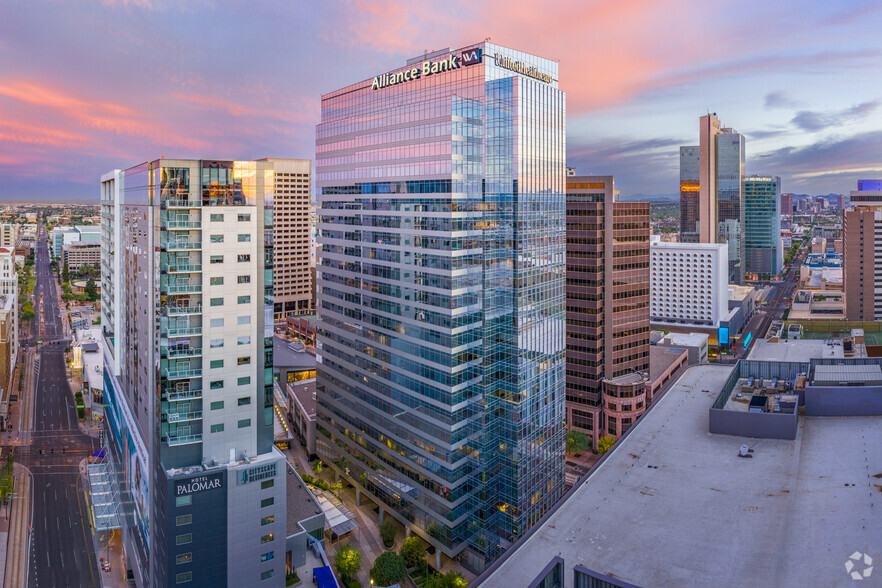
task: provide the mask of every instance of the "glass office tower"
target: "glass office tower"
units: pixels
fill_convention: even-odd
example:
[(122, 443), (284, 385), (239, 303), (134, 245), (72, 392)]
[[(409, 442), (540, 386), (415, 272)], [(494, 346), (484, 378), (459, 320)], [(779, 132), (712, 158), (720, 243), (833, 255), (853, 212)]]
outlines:
[(316, 170), (319, 205), (318, 313), (318, 453), (351, 484), (445, 554), (478, 569), (499, 555), (562, 495), (564, 479), (565, 185), (565, 94), (558, 89), (556, 62), (483, 42), (455, 51), (447, 49), (412, 59), (404, 66), (322, 96), (322, 123), (317, 127)]
[(746, 158), (744, 136), (730, 128), (724, 128), (716, 137), (716, 178), (718, 211), (717, 216), (719, 229), (717, 242), (725, 242), (729, 244), (729, 282), (736, 284), (743, 284), (745, 274), (744, 201), (742, 193), (742, 179), (744, 175)]
[(783, 260), (780, 219), (778, 212), (778, 204), (781, 194), (779, 176), (752, 176), (744, 178), (743, 187), (745, 206), (745, 226), (746, 274), (753, 279), (759, 279), (765, 276), (774, 277), (781, 271)]

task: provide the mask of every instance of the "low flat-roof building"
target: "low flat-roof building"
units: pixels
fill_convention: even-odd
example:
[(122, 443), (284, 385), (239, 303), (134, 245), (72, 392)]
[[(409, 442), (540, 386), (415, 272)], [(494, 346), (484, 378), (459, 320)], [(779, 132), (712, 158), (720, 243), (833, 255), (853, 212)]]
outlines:
[(649, 379), (646, 385), (647, 390), (646, 397), (648, 404), (652, 404), (658, 396), (674, 382), (688, 365), (689, 353), (686, 348), (669, 347), (654, 345), (650, 347), (650, 366)]
[[(790, 587), (850, 585), (851, 577), (844, 564), (857, 552), (862, 555), (851, 565), (861, 573), (870, 566), (863, 557), (864, 552), (877, 556), (882, 540), (878, 524), (880, 502), (869, 497), (882, 467), (877, 449), (882, 443), (882, 417), (804, 417), (794, 440), (764, 439), (759, 445), (753, 439), (708, 433), (708, 412), (734, 371), (730, 366), (703, 365), (691, 367), (651, 409), (546, 516), (473, 583), (482, 586), (640, 587), (669, 586), (763, 586)], [(754, 450), (748, 460), (739, 456), (741, 444), (750, 444)], [(556, 584), (542, 584), (544, 580), (557, 578)]]
[(686, 349), (688, 352), (688, 359), (689, 365), (708, 362), (708, 335), (701, 333), (668, 333), (655, 345), (659, 347), (672, 347)]

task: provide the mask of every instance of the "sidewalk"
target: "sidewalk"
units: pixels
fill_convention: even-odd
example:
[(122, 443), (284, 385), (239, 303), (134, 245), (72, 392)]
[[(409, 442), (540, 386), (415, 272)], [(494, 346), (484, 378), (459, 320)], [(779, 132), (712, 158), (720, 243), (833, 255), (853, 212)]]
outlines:
[(14, 470), (14, 495), (10, 511), (9, 519), (5, 521), (7, 531), (0, 541), (3, 557), (3, 588), (16, 588), (26, 585), (28, 555), (29, 549), (28, 520), (30, 520), (31, 496), (31, 479), (30, 472), (23, 466), (16, 462)]

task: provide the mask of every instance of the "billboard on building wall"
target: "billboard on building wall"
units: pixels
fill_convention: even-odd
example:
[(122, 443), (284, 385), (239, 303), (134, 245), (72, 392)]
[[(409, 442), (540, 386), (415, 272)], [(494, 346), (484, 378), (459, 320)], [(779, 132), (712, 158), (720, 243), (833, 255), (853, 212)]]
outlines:
[(109, 374), (109, 370), (105, 370), (104, 385), (107, 407), (105, 416), (122, 456), (122, 464), (120, 471), (124, 474), (126, 485), (132, 497), (134, 517), (140, 530), (145, 548), (149, 551), (149, 458), (146, 447), (138, 434), (134, 421), (127, 407), (119, 396)]

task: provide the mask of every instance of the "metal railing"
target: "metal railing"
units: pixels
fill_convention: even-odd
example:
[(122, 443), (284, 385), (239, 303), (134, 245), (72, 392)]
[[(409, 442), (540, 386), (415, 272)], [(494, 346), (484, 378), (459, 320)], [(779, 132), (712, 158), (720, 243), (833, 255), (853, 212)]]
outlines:
[(179, 390), (172, 388), (166, 388), (162, 390), (166, 395), (166, 400), (170, 402), (189, 400), (202, 398), (202, 390), (200, 389)]
[(175, 423), (202, 419), (202, 411), (194, 411), (192, 412), (166, 412), (166, 420), (170, 423)]
[(193, 283), (183, 284), (178, 283), (176, 284), (168, 284), (165, 289), (166, 292), (170, 294), (187, 293), (200, 293), (202, 290), (202, 284), (191, 284)]
[(173, 348), (165, 347), (161, 349), (168, 359), (176, 358), (191, 357), (197, 357), (202, 355), (202, 348)]
[(179, 240), (173, 240), (171, 241), (166, 241), (161, 243), (162, 248), (170, 251), (191, 250), (201, 250), (201, 242), (194, 242)]
[(191, 369), (165, 369), (164, 374), (167, 379), (184, 379), (201, 377), (202, 373), (202, 369)]
[(201, 229), (201, 221), (168, 220), (161, 223), (161, 228), (168, 230), (182, 230)]
[(166, 314), (169, 316), (174, 316), (190, 314), (198, 314), (202, 312), (202, 308), (201, 305), (196, 305), (192, 306), (188, 306), (184, 307), (178, 306), (170, 306), (166, 307)]
[(202, 441), (202, 434), (193, 434), (191, 435), (172, 436), (170, 435), (166, 436), (162, 439), (170, 446), (176, 446), (203, 442)]
[(188, 336), (197, 335), (201, 335), (202, 331), (201, 326), (195, 327), (169, 327), (167, 334), (170, 337)]
[(162, 264), (160, 267), (161, 271), (172, 272), (170, 273), (185, 272), (201, 272), (202, 268), (201, 264)]

